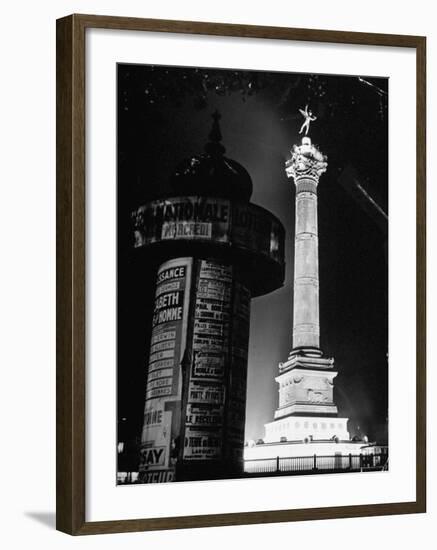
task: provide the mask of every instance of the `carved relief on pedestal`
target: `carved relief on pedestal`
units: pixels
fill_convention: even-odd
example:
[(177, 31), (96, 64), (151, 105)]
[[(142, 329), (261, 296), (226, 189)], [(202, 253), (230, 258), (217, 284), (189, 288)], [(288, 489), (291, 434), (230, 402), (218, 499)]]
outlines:
[(324, 406), (333, 404), (333, 380), (336, 374), (331, 371), (330, 373), (318, 372), (306, 372), (301, 370), (297, 372), (290, 372), (278, 380), (279, 384), (279, 407), (281, 408), (289, 406), (300, 405)]
[(329, 402), (329, 398), (324, 392), (320, 391), (316, 391), (311, 389), (308, 389), (307, 393), (307, 397), (308, 401), (315, 403)]

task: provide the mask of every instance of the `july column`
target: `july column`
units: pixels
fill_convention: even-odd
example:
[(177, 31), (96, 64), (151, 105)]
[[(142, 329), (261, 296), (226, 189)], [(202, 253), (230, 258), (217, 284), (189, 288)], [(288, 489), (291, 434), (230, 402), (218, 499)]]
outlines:
[(298, 352), (320, 354), (319, 295), (318, 238), (317, 207), (317, 188), (320, 175), (326, 171), (327, 165), (326, 158), (311, 142), (310, 138), (304, 137), (300, 146), (294, 146), (291, 159), (287, 162), (286, 169), (288, 177), (293, 177), (296, 186), (295, 223), (295, 250), (294, 283), (293, 347), (291, 354)]

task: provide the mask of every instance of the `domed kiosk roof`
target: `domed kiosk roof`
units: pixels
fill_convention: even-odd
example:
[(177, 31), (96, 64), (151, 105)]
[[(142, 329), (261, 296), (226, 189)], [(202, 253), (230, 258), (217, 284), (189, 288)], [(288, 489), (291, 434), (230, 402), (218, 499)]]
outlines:
[(221, 143), (221, 135), (219, 124), (220, 114), (216, 111), (213, 115), (213, 125), (203, 154), (189, 158), (180, 165), (171, 179), (170, 184), (160, 197), (151, 198), (132, 213), (134, 237), (134, 247), (144, 251), (147, 264), (157, 266), (167, 259), (179, 257), (214, 258), (234, 266), (243, 282), (255, 297), (279, 288), (283, 284), (285, 269), (284, 252), (285, 232), (282, 224), (274, 215), (265, 209), (250, 202), (253, 187), (249, 174), (239, 163), (224, 156), (225, 149)]
[(182, 195), (196, 195), (225, 198), (238, 201), (249, 202), (253, 189), (251, 177), (244, 167), (237, 162), (224, 156), (225, 148), (221, 142), (222, 138), (219, 123), (221, 117), (217, 109), (213, 114), (213, 124), (209, 136), (209, 141), (205, 146), (205, 153), (188, 158), (179, 164), (174, 175), (171, 179), (171, 187), (173, 192)]

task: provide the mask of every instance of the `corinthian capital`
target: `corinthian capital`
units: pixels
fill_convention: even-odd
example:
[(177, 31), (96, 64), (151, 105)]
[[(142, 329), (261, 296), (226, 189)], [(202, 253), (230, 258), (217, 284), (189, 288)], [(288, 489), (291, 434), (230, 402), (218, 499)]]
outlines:
[(287, 160), (285, 164), (286, 168), (286, 173), (289, 178), (293, 177), (296, 183), (301, 178), (311, 178), (317, 183), (319, 178), (327, 169), (327, 157), (320, 152), (311, 142), (310, 138), (304, 137), (300, 146), (294, 145), (291, 151), (291, 158)]

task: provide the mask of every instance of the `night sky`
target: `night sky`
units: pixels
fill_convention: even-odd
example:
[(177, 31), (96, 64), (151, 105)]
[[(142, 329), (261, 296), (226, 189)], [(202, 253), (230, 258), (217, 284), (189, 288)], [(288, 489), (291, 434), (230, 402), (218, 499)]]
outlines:
[(384, 211), (388, 212), (388, 141), (387, 104), (388, 80), (364, 75), (336, 76), (134, 65), (118, 65), (118, 420), (122, 439), (139, 437), (142, 425), (154, 282), (153, 258), (139, 259), (132, 246), (133, 238), (130, 214), (139, 205), (167, 190), (169, 178), (183, 159), (203, 152), (215, 108), (221, 112), (221, 128), (226, 155), (242, 164), (251, 175), (254, 189), (251, 201), (271, 211), (284, 225), (286, 233), (286, 276), (284, 286), (272, 293), (252, 300), (248, 369), (246, 440), (263, 438), (265, 423), (271, 421), (278, 402), (278, 386), (274, 379), (278, 372), (278, 362), (286, 360), (291, 347), (293, 295), (294, 217), (294, 183), (286, 177), (284, 163), (293, 144), (300, 143), (299, 129), (303, 119), (298, 110), (308, 104), (318, 119), (311, 126), (309, 135), (322, 152), (328, 155), (328, 171), (321, 177), (318, 190), (321, 347), (326, 356), (333, 357), (339, 373), (335, 382), (334, 398), (341, 416), (348, 416), (351, 435), (360, 434), (383, 442), (387, 439), (388, 389), (387, 355), (388, 347), (388, 281), (386, 227), (365, 200), (357, 199), (352, 182), (340, 177), (343, 172), (354, 172), (356, 180)]

